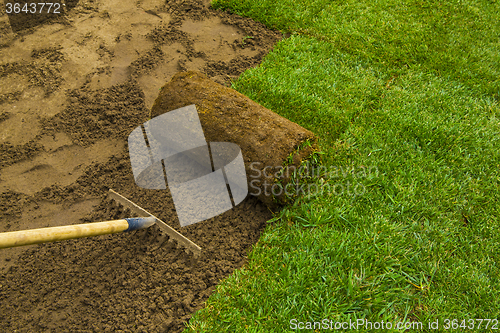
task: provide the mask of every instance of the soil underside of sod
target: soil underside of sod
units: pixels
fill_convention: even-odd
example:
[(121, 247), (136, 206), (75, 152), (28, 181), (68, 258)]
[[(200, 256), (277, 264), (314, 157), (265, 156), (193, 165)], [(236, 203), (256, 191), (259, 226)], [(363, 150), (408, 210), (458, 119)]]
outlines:
[(253, 197), (247, 198), (241, 205), (215, 218), (183, 228), (179, 226), (169, 191), (142, 190), (134, 184), (126, 145), (127, 137), (134, 128), (148, 119), (151, 107), (161, 87), (179, 70), (199, 70), (215, 81), (227, 85), (247, 68), (256, 66), (281, 37), (280, 33), (269, 30), (259, 23), (227, 13), (210, 10), (208, 1), (175, 1), (153, 0), (134, 2), (90, 0), (84, 3), (73, 1), (64, 14), (34, 23), (0, 14), (0, 232), (109, 220), (129, 216), (127, 212), (106, 199), (107, 189), (112, 188), (156, 215), (203, 248), (203, 256), (196, 260), (169, 242), (156, 226), (141, 231), (0, 250), (0, 331), (36, 332), (41, 331), (115, 331), (180, 332), (194, 311), (201, 308), (219, 281), (244, 264), (249, 250), (256, 241), (270, 216), (270, 211)]

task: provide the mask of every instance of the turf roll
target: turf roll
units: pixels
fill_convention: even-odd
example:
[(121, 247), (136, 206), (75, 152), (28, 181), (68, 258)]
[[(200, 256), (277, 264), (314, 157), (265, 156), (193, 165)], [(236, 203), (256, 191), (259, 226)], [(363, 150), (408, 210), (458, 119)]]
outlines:
[(275, 207), (286, 203), (295, 197), (300, 190), (300, 182), (302, 178), (297, 176), (312, 165), (313, 156), (318, 150), (316, 137), (312, 132), (266, 108), (233, 89), (219, 84), (211, 80), (201, 73), (192, 71), (178, 73), (166, 84), (162, 88), (152, 107), (151, 116), (153, 118), (170, 111), (195, 104), (203, 130), (207, 142), (230, 142), (239, 146), (243, 156), (247, 177), (248, 193), (257, 197), (264, 203), (270, 207)]

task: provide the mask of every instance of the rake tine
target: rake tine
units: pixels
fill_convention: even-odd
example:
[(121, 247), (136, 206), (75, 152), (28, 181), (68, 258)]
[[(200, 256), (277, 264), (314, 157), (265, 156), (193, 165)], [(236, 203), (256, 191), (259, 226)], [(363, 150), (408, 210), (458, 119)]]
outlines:
[(181, 234), (164, 222), (152, 214), (128, 199), (111, 189), (109, 189), (109, 198), (113, 199), (125, 207), (130, 209), (133, 212), (141, 216), (149, 216), (154, 218), (157, 224), (160, 228), (163, 231), (173, 240), (177, 241), (177, 244), (185, 247), (185, 249), (191, 251), (195, 257), (200, 257), (202, 249), (197, 245), (193, 242)]

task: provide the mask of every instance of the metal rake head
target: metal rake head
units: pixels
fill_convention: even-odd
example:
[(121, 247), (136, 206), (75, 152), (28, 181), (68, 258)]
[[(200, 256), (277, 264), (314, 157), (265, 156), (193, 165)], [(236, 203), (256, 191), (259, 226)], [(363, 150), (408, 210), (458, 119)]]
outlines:
[(197, 245), (164, 222), (152, 214), (128, 199), (111, 189), (109, 189), (108, 197), (112, 199), (126, 208), (133, 212), (139, 216), (144, 217), (153, 217), (156, 223), (162, 231), (164, 231), (169, 237), (177, 242), (177, 244), (185, 248), (185, 250), (192, 253), (196, 257), (200, 257), (202, 249)]

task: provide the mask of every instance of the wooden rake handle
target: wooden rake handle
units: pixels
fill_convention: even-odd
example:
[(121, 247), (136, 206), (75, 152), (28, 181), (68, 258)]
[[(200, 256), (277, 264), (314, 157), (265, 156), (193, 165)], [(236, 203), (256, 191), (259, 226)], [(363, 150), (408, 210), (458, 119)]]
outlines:
[(129, 218), (117, 220), (101, 222), (55, 227), (43, 228), (19, 231), (0, 233), (0, 249), (41, 243), (88, 237), (143, 229), (155, 224), (156, 220), (154, 217), (140, 217), (138, 218)]

